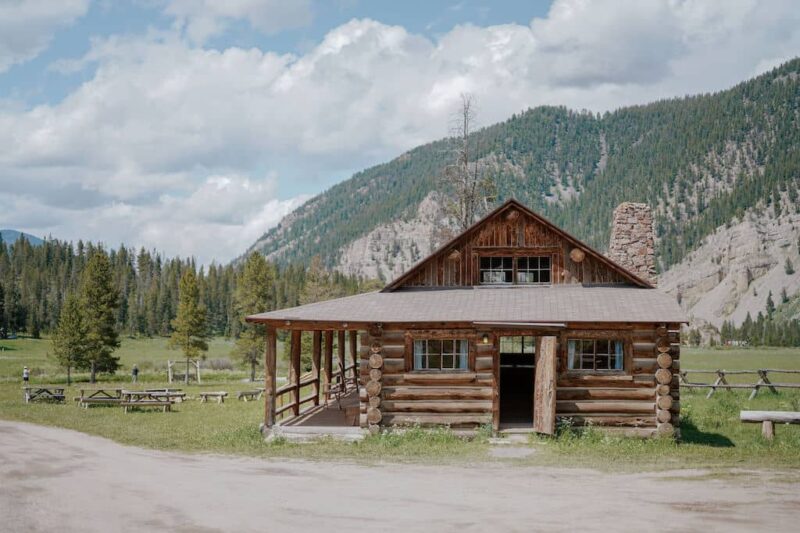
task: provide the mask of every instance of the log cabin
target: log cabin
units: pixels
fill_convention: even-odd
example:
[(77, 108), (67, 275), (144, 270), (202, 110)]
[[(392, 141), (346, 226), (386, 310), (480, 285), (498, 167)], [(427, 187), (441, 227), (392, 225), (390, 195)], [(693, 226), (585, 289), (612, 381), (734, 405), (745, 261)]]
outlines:
[[(603, 255), (513, 199), (507, 201), (379, 291), (248, 316), (248, 321), (266, 325), (265, 381), (265, 432), (275, 431), (324, 408), (332, 395), (350, 397), (350, 415), (340, 422), (373, 432), (398, 425), (439, 425), (469, 429), (488, 425), (496, 432), (507, 430), (554, 434), (559, 418), (574, 426), (590, 426), (636, 436), (676, 435), (680, 410), (678, 379), (681, 325), (687, 320), (674, 298), (655, 288), (652, 217), (646, 204), (623, 203), (615, 210), (608, 256)], [(291, 344), (287, 384), (276, 389), (276, 348), (279, 333)], [(301, 334), (311, 337), (311, 372), (301, 373)]]

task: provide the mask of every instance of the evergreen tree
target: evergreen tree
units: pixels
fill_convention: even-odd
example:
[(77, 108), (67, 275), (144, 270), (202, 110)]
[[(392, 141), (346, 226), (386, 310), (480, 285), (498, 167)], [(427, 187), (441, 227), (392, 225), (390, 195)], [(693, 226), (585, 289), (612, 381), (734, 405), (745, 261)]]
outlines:
[(775, 306), (772, 295), (772, 291), (769, 291), (768, 296), (766, 302), (766, 308), (767, 316), (771, 318), (773, 315), (775, 311)]
[(781, 293), (781, 303), (784, 303), (782, 304), (788, 303), (789, 299), (787, 292), (785, 287), (783, 287)]
[[(4, 339), (6, 335), (5, 307), (5, 295), (2, 283), (0, 283), (0, 339)], [(0, 246), (2, 243), (2, 238), (0, 235)]]
[(260, 363), (265, 351), (265, 329), (263, 324), (245, 323), (246, 316), (274, 309), (274, 299), (273, 295), (274, 275), (273, 269), (260, 253), (253, 252), (247, 259), (238, 280), (235, 295), (235, 303), (242, 329), (234, 350), (245, 364), (249, 366), (251, 381), (255, 381), (256, 368)]
[(200, 303), (200, 291), (195, 273), (192, 268), (188, 268), (180, 279), (178, 298), (177, 316), (171, 323), (173, 331), (168, 344), (172, 348), (178, 348), (182, 350), (186, 358), (186, 364), (185, 383), (188, 384), (190, 362), (199, 358), (204, 358), (208, 348), (207, 340), (209, 336), (207, 325), (206, 308)]
[(787, 275), (791, 275), (795, 273), (795, 270), (790, 258), (787, 257), (785, 263), (785, 272)]
[(85, 366), (88, 353), (88, 330), (80, 300), (75, 294), (70, 294), (66, 298), (62, 308), (58, 324), (53, 337), (53, 353), (59, 365), (67, 371), (67, 385), (71, 385), (71, 369), (78, 367)]
[(115, 286), (108, 256), (103, 250), (98, 248), (91, 253), (82, 276), (81, 291), (81, 305), (84, 310), (87, 331), (86, 340), (87, 347), (84, 361), (91, 373), (90, 381), (95, 384), (97, 372), (115, 373), (119, 365), (119, 358), (113, 356), (113, 351), (120, 346), (116, 325), (119, 300), (118, 290)]

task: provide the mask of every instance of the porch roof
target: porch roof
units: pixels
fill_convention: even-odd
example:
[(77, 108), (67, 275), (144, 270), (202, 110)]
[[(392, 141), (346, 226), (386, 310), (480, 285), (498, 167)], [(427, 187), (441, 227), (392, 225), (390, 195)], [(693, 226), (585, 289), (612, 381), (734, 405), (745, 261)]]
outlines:
[(344, 323), (427, 323), (452, 322), (464, 323), (485, 322), (539, 322), (543, 323), (566, 322), (653, 322), (684, 323), (688, 321), (675, 298), (657, 289), (623, 286), (587, 286), (567, 284), (535, 287), (472, 287), (437, 289), (403, 289), (392, 292), (373, 292), (248, 316), (247, 321), (278, 324), (285, 321)]

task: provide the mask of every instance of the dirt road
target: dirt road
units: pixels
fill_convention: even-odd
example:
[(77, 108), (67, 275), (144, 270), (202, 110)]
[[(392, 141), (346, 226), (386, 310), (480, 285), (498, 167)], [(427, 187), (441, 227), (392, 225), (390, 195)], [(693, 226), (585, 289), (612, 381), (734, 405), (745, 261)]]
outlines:
[(720, 479), (704, 477), (697, 472), (629, 474), (607, 474), (586, 470), (519, 467), (501, 462), (459, 467), (408, 465), (366, 466), (339, 462), (325, 463), (166, 453), (128, 447), (73, 431), (0, 421), (0, 530), (7, 531), (349, 531), (478, 531), (657, 530), (794, 530), (800, 522), (800, 483), (771, 483), (765, 472)]

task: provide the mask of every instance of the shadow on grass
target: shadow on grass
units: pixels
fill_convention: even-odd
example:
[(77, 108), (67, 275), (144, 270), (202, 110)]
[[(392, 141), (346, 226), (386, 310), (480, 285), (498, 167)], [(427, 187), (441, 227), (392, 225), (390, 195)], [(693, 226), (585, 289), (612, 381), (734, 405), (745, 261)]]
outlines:
[(723, 434), (702, 431), (690, 420), (681, 420), (681, 442), (703, 445), (713, 447), (722, 448), (735, 447), (733, 441)]

